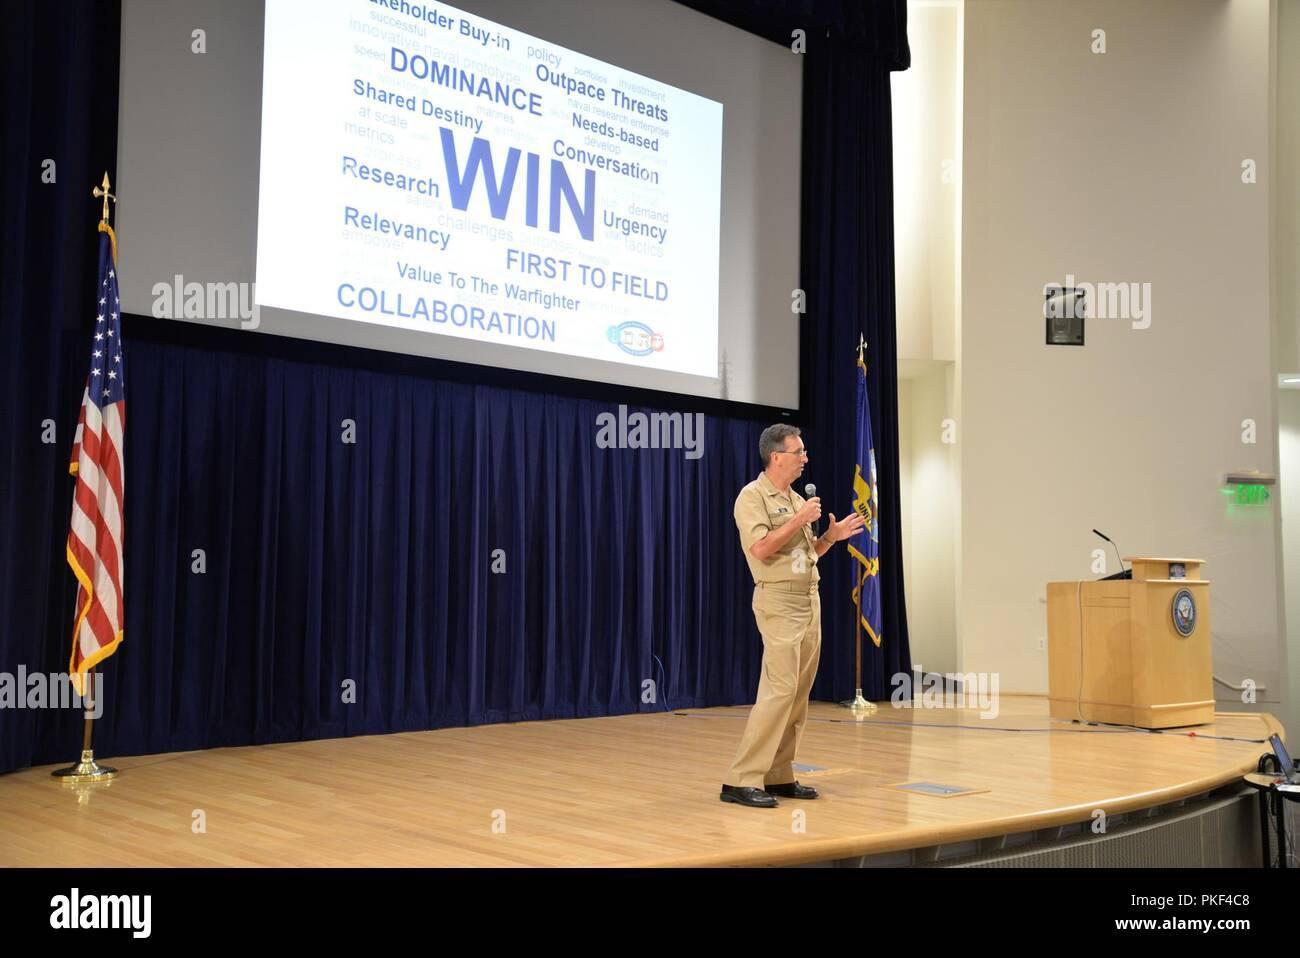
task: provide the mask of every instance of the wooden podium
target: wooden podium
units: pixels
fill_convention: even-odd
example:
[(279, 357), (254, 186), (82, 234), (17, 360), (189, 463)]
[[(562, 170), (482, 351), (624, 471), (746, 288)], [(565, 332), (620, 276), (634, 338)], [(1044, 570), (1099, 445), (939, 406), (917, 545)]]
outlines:
[(1199, 577), (1203, 559), (1130, 558), (1133, 579), (1047, 583), (1050, 716), (1155, 729), (1211, 723), (1214, 719), (1209, 582)]

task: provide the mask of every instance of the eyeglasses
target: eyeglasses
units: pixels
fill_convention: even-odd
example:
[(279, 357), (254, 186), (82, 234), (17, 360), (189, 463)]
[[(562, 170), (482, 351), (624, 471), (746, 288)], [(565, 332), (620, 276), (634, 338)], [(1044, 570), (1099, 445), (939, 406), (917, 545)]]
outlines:
[(806, 458), (808, 455), (808, 450), (805, 448), (795, 450), (775, 450), (773, 454), (787, 454), (794, 455)]

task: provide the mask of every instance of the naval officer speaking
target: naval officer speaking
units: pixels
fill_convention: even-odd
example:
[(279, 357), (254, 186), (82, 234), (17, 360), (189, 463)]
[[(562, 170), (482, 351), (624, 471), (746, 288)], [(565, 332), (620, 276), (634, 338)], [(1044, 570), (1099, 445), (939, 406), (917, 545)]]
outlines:
[(817, 560), (837, 542), (849, 539), (864, 526), (857, 512), (838, 522), (832, 512), (825, 534), (815, 538), (811, 527), (822, 516), (819, 496), (804, 500), (791, 485), (801, 475), (808, 456), (797, 427), (776, 423), (762, 432), (758, 447), (765, 471), (739, 493), (733, 510), (741, 545), (756, 585), (752, 606), (765, 649), (756, 701), (720, 796), (722, 801), (754, 807), (777, 807), (776, 796), (815, 800), (818, 791), (795, 781), (793, 763), (807, 717), (809, 694), (816, 674), (821, 646)]

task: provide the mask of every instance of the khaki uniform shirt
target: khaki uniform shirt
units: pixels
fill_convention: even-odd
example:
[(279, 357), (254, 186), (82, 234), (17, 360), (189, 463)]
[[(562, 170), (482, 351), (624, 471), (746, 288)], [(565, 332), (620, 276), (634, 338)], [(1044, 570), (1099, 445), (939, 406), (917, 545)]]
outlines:
[(816, 567), (818, 557), (810, 524), (805, 524), (801, 530), (790, 538), (783, 548), (764, 561), (756, 559), (750, 552), (750, 547), (770, 532), (792, 520), (795, 514), (807, 501), (791, 488), (789, 493), (781, 492), (763, 472), (756, 480), (746, 485), (738, 495), (734, 508), (734, 516), (739, 533), (741, 546), (756, 584), (776, 582), (816, 583), (820, 577)]

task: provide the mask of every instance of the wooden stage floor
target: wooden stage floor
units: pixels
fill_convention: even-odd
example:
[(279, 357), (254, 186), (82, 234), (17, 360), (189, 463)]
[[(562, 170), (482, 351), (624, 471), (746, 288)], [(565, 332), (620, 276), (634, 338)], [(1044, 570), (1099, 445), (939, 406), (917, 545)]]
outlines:
[[(1220, 713), (1214, 726), (1162, 734), (1080, 727), (1049, 719), (1046, 698), (1003, 695), (999, 717), (983, 721), (975, 710), (891, 708), (860, 721), (835, 705), (813, 702), (798, 761), (820, 769), (798, 775), (823, 793), (816, 801), (784, 800), (779, 809), (750, 809), (718, 801), (719, 786), (742, 731), (747, 707), (497, 725), (113, 759), (119, 779), (79, 791), (52, 781), (49, 766), (0, 776), (0, 866), (569, 866), (798, 864), (960, 841), (1088, 820), (1095, 808), (1114, 814), (1198, 794), (1250, 772), (1267, 746), (1206, 738), (1210, 734), (1262, 740), (1279, 725), (1267, 714)], [(948, 798), (909, 794), (890, 787), (911, 780), (984, 789)], [(206, 831), (191, 828), (200, 811)]]

